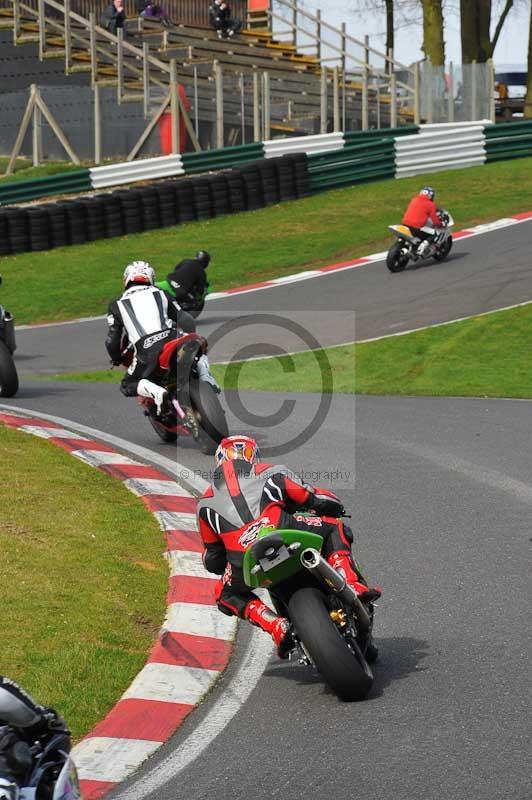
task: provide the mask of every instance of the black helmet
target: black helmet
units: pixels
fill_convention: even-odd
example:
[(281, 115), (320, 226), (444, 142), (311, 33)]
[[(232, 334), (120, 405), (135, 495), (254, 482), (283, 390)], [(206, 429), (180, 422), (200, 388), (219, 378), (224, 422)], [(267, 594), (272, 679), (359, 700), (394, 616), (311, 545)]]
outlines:
[(203, 250), (199, 250), (196, 254), (196, 258), (204, 269), (206, 269), (211, 259), (210, 255), (207, 251)]

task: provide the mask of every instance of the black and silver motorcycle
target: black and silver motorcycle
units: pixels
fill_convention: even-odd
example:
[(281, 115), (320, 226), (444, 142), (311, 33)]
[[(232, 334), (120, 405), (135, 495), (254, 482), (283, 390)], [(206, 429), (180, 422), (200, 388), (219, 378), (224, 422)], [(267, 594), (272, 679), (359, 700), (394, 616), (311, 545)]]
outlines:
[[(0, 397), (12, 397), (17, 393), (19, 386), (18, 376), (13, 357), (16, 346), (14, 324), (14, 318), (10, 312), (0, 305)], [(3, 281), (0, 275), (0, 283)]]
[(433, 233), (433, 238), (426, 249), (421, 247), (423, 240), (416, 236), (407, 225), (391, 225), (389, 228), (398, 240), (392, 246), (388, 252), (386, 262), (387, 267), (390, 272), (395, 273), (405, 270), (410, 261), (415, 262), (431, 258), (441, 262), (446, 259), (452, 248), (453, 242), (451, 230), (454, 223), (452, 216), (445, 209), (438, 209), (438, 215), (441, 221), (441, 227), (426, 231)]
[[(82, 797), (76, 768), (70, 755), (71, 743), (70, 734), (66, 727), (60, 727), (44, 741), (37, 740), (30, 746), (22, 741), (14, 745), (7, 756), (0, 755), (0, 800), (81, 800)], [(7, 771), (2, 768), (2, 761), (6, 761)], [(15, 774), (16, 780), (12, 779)]]

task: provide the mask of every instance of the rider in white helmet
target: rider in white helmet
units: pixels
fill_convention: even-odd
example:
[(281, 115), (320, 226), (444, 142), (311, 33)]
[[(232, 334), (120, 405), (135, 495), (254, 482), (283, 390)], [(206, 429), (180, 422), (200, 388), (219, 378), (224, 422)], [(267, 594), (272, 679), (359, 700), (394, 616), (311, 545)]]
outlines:
[[(168, 399), (166, 390), (150, 379), (157, 366), (158, 356), (164, 344), (176, 335), (176, 331), (183, 332), (180, 322), (182, 314), (179, 304), (169, 302), (167, 295), (155, 286), (155, 271), (146, 261), (134, 261), (126, 267), (123, 278), (125, 290), (120, 298), (110, 303), (107, 320), (109, 325), (106, 347), (114, 365), (123, 364), (126, 345), (133, 347), (134, 355), (120, 388), (125, 396), (138, 396), (154, 399), (159, 414), (165, 411)], [(203, 355), (198, 362), (198, 370), (201, 379), (210, 381), (219, 392), (218, 387), (211, 375), (207, 358)]]

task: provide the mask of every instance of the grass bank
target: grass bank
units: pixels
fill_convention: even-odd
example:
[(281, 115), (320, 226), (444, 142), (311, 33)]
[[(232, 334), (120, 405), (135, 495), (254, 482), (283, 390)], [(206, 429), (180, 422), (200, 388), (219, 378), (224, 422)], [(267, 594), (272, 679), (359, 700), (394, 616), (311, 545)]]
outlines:
[(0, 605), (5, 611), (2, 621), (2, 673), (17, 680), (41, 702), (58, 708), (66, 718), (77, 740), (108, 712), (144, 664), (164, 616), (168, 566), (161, 556), (165, 540), (155, 520), (120, 482), (88, 466), (51, 443), (0, 425), (0, 505), (3, 514), (0, 529)]
[(18, 323), (51, 321), (105, 313), (108, 301), (120, 292), (123, 267), (132, 259), (148, 259), (162, 278), (179, 259), (194, 253), (199, 247), (212, 251), (213, 259), (209, 272), (214, 291), (352, 258), (384, 249), (390, 244), (386, 225), (399, 220), (410, 197), (427, 179), (437, 186), (439, 202), (452, 210), (458, 228), (532, 209), (532, 158), (408, 179), (381, 182), (338, 190), (256, 211), (79, 246), (0, 258), (0, 269), (5, 279), (0, 294), (1, 301), (13, 311)]
[[(225, 389), (244, 389), (274, 391), (328, 392), (385, 395), (474, 396), (532, 398), (532, 375), (530, 349), (530, 332), (532, 328), (532, 304), (518, 308), (497, 312), (400, 336), (390, 337), (376, 341), (287, 356), (221, 365), (213, 365), (212, 372)], [(117, 371), (109, 371), (53, 376), (58, 379), (118, 382), (121, 376)]]
[(0, 183), (9, 183), (20, 180), (45, 177), (65, 172), (82, 169), (84, 167), (64, 162), (48, 162), (38, 167), (33, 166), (32, 160), (20, 158), (15, 161), (14, 173), (10, 175), (4, 175), (5, 171), (9, 163), (9, 158), (0, 157)]

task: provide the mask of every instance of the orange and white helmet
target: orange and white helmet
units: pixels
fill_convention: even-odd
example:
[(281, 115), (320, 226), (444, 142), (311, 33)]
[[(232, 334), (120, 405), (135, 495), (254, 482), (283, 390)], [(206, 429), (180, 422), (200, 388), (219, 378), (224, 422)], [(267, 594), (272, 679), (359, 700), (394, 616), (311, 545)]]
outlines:
[(128, 264), (123, 275), (124, 286), (127, 288), (128, 285), (132, 283), (145, 283), (151, 285), (155, 284), (155, 272), (148, 262), (138, 260)]
[(222, 440), (217, 449), (215, 455), (216, 466), (220, 466), (225, 461), (229, 461), (244, 460), (251, 464), (257, 463), (260, 459), (260, 451), (257, 443), (253, 438), (243, 435), (233, 435)]

